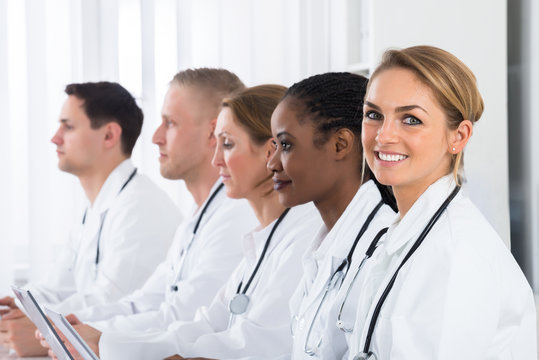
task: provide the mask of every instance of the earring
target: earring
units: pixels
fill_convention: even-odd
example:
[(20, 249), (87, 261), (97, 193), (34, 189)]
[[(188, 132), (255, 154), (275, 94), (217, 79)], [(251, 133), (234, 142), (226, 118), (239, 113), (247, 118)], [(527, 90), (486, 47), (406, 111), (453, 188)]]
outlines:
[(456, 148), (454, 147), (453, 146), (452, 151), (456, 151)]

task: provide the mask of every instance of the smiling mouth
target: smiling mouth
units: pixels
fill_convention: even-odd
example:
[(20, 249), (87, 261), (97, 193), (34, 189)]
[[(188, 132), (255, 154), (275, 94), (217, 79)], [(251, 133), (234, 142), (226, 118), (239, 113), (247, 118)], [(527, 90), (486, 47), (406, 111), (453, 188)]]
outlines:
[(379, 152), (375, 152), (376, 155), (378, 159), (379, 159), (386, 162), (397, 162), (405, 160), (408, 156), (400, 154), (390, 154)]

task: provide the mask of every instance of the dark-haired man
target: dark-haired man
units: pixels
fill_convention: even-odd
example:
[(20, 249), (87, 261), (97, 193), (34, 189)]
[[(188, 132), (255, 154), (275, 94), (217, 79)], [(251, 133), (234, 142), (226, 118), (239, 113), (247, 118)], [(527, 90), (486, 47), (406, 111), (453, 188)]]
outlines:
[[(51, 140), (56, 146), (58, 165), (61, 170), (77, 176), (86, 195), (88, 203), (73, 231), (68, 245), (57, 261), (45, 281), (28, 286), (39, 302), (64, 313), (73, 312), (94, 305), (113, 302), (139, 288), (164, 258), (180, 219), (180, 213), (169, 197), (145, 176), (140, 174), (130, 160), (132, 150), (141, 131), (143, 115), (132, 96), (118, 83), (100, 82), (67, 85), (65, 91), (68, 96), (61, 110), (59, 128)], [(8, 306), (10, 310), (0, 322), (0, 339), (3, 345), (11, 347), (20, 356), (40, 355), (46, 353), (34, 337), (35, 326), (18, 309), (12, 297), (0, 298), (0, 305)]]
[[(244, 235), (256, 227), (258, 223), (251, 208), (245, 200), (228, 199), (219, 176), (219, 170), (211, 164), (217, 142), (213, 134), (223, 99), (245, 88), (237, 76), (223, 69), (200, 68), (184, 70), (175, 75), (171, 82), (162, 106), (162, 123), (154, 133), (153, 141), (159, 148), (160, 172), (165, 178), (183, 179), (196, 204), (196, 209), (190, 219), (186, 219), (179, 228), (166, 260), (156, 271), (141, 289), (113, 304), (94, 306), (74, 314), (82, 321), (91, 321), (91, 326), (84, 324), (75, 325), (76, 331), (89, 330), (80, 334), (97, 353), (101, 349), (115, 348), (114, 333), (126, 331), (144, 331), (148, 329), (165, 329), (173, 322), (193, 319), (198, 307), (209, 305), (220, 288), (224, 285), (243, 256)], [(72, 323), (77, 323), (75, 318), (71, 317)], [(107, 340), (112, 334), (112, 341)]]

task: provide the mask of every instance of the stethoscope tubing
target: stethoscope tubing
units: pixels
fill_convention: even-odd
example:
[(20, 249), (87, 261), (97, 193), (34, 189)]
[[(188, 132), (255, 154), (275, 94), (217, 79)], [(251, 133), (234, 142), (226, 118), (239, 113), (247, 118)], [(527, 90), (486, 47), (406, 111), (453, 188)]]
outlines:
[(182, 261), (179, 268), (175, 279), (173, 284), (171, 284), (170, 289), (172, 292), (178, 291), (178, 286), (176, 285), (180, 280), (182, 276), (184, 266), (186, 257), (191, 248), (196, 236), (199, 227), (202, 219), (210, 205), (220, 191), (224, 186), (221, 182), (218, 186), (209, 197), (201, 211), (198, 217), (192, 232), (192, 236), (184, 251), (182, 255)]
[[(96, 272), (97, 277), (97, 267), (99, 263), (100, 259), (100, 242), (103, 228), (106, 217), (108, 213), (108, 208), (102, 215), (100, 220), (100, 224), (97, 237), (96, 252), (95, 262)], [(135, 176), (137, 172), (137, 168), (135, 168), (124, 183), (116, 196), (118, 196), (122, 192)], [(83, 213), (82, 225), (85, 225), (88, 208), (86, 208), (84, 214)]]
[(241, 281), (236, 291), (236, 295), (242, 294), (245, 295), (251, 284), (254, 278), (258, 272), (262, 262), (265, 257), (267, 251), (272, 238), (277, 228), (288, 213), (291, 208), (287, 208), (280, 216), (275, 223), (270, 233), (267, 238), (262, 252), (253, 271), (250, 276), (243, 290), (241, 289), (242, 287), (243, 281)]
[[(342, 274), (341, 285), (347, 274), (352, 261), (352, 258), (356, 247), (360, 239), (364, 234), (373, 220), (375, 216), (384, 203), (382, 199), (368, 215), (356, 237), (346, 257), (333, 273), (328, 280), (325, 291), (314, 315), (307, 334), (304, 345), (304, 353), (310, 356), (314, 356), (316, 352), (314, 349), (320, 345), (322, 340), (321, 338), (315, 348), (309, 348), (308, 345), (314, 324), (319, 314), (319, 312), (330, 290), (332, 290), (336, 285), (335, 277), (340, 273)], [(373, 245), (372, 242), (367, 251), (369, 251)]]
[(382, 236), (386, 234), (389, 228), (385, 227), (379, 231), (372, 241), (369, 247), (365, 253), (364, 257), (360, 263), (356, 272), (348, 288), (342, 303), (340, 307), (337, 319), (337, 327), (344, 332), (350, 332), (354, 330), (343, 327), (345, 326), (342, 323), (342, 313), (343, 309), (355, 282), (364, 264), (374, 253), (377, 248), (377, 245)]
[(441, 215), (446, 209), (450, 203), (458, 193), (461, 187), (457, 185), (451, 193), (429, 221), (396, 270), (377, 303), (371, 318), (362, 354), (366, 355), (370, 355), (370, 347), (377, 322), (381, 309), (391, 290), (395, 282), (399, 272), (405, 264), (420, 246), (428, 234), (439, 219)]

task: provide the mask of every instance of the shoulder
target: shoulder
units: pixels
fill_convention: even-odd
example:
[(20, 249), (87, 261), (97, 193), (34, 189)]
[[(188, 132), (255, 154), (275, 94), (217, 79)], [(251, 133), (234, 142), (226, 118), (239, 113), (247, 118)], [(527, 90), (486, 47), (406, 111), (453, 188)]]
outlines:
[(281, 239), (279, 245), (280, 247), (289, 249), (288, 251), (294, 254), (300, 254), (299, 260), (311, 245), (313, 239), (317, 234), (322, 224), (321, 218), (316, 208), (312, 203), (308, 203), (291, 208), (279, 227), (279, 231)]
[(205, 226), (206, 229), (225, 229), (236, 229), (241, 235), (253, 229), (258, 223), (253, 211), (248, 202), (242, 199), (231, 199), (225, 196), (216, 204), (216, 206), (211, 213)]
[(142, 174), (137, 174), (129, 185), (119, 194), (114, 202), (113, 206), (124, 207), (124, 206), (143, 207), (148, 208), (149, 211), (159, 210), (161, 212), (172, 211), (179, 214), (179, 211), (169, 195), (148, 177)]
[(107, 218), (116, 219), (123, 219), (128, 223), (136, 223), (143, 227), (148, 226), (155, 229), (162, 228), (167, 231), (173, 231), (178, 225), (182, 218), (182, 216), (178, 208), (169, 196), (165, 192), (146, 176), (137, 174), (125, 189), (115, 196), (110, 204)]
[(471, 250), (477, 250), (481, 249), (481, 252), (487, 252), (491, 255), (496, 252), (507, 253), (508, 250), (503, 241), (488, 221), (470, 199), (465, 196), (457, 196), (448, 207), (443, 217), (442, 221), (445, 225), (450, 237), (451, 242), (456, 246)]
[[(436, 240), (442, 242), (441, 250), (454, 266), (461, 267), (470, 271), (481, 272), (488, 274), (490, 279), (498, 283), (498, 287), (529, 287), (519, 266), (506, 245), (491, 225), (469, 198), (458, 195), (450, 205), (444, 215), (440, 218), (441, 226), (436, 233), (438, 235)], [(482, 280), (487, 281), (487, 277)]]
[(318, 211), (312, 202), (300, 205), (291, 208), (283, 221), (283, 224), (285, 228), (293, 233), (297, 233), (306, 232), (310, 236), (317, 233), (322, 222), (322, 220)]

